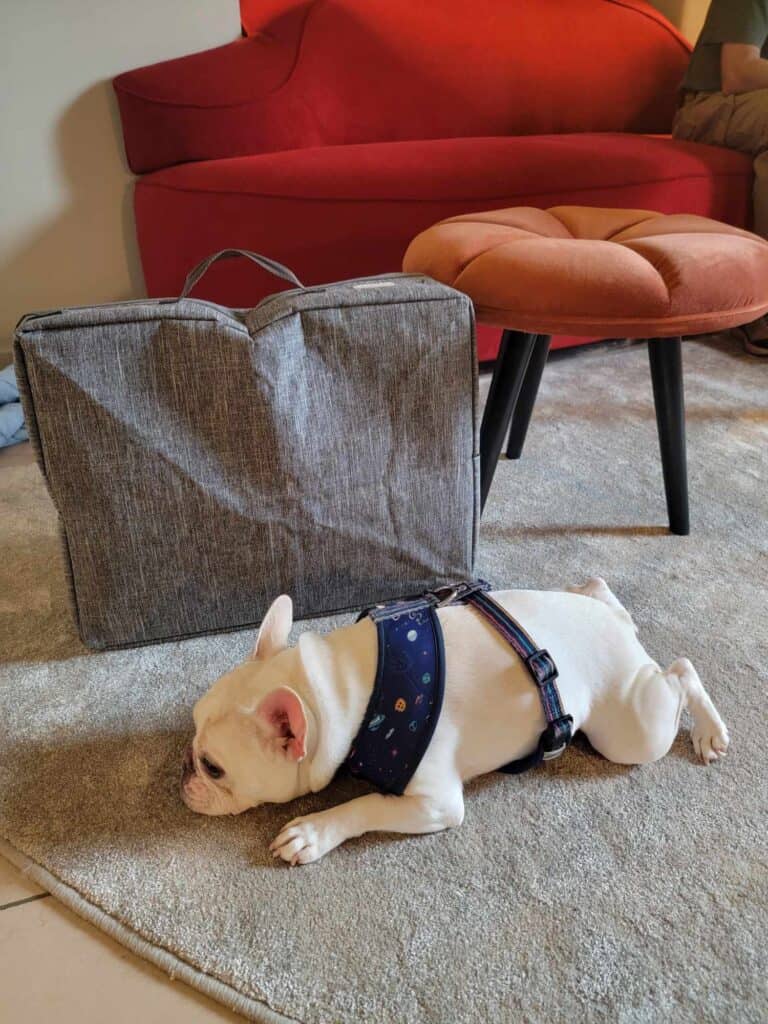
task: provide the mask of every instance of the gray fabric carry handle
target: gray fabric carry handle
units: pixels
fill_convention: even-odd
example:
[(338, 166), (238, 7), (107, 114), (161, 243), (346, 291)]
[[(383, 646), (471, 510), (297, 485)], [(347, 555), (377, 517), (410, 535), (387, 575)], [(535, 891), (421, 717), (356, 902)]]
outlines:
[(251, 251), (239, 249), (225, 249), (211, 255), (200, 262), (188, 274), (179, 298), (186, 298), (195, 286), (213, 264), (219, 260), (240, 257), (245, 257), (258, 265), (265, 270), (291, 283), (300, 288), (304, 287), (302, 283), (291, 270), (276, 261)]

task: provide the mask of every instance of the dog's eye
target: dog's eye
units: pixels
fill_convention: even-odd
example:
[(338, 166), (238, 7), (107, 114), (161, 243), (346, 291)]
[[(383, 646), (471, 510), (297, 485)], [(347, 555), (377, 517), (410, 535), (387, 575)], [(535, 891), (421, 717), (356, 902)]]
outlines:
[(214, 780), (222, 777), (224, 773), (223, 769), (211, 762), (205, 757), (201, 757), (201, 765), (209, 776)]

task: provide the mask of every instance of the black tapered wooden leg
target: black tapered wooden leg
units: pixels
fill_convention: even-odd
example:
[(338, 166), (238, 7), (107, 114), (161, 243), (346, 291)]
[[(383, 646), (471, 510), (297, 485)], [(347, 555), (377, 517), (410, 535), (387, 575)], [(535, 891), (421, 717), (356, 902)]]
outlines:
[(539, 388), (542, 375), (548, 356), (551, 340), (550, 335), (538, 335), (536, 339), (512, 417), (506, 454), (509, 459), (518, 459), (521, 455)]
[(504, 330), (481, 425), (480, 442), (481, 509), (485, 504), (507, 432), (535, 344), (538, 335)]
[(686, 535), (690, 533), (685, 431), (684, 395), (683, 388), (681, 338), (648, 339), (648, 348), (670, 529), (673, 534)]

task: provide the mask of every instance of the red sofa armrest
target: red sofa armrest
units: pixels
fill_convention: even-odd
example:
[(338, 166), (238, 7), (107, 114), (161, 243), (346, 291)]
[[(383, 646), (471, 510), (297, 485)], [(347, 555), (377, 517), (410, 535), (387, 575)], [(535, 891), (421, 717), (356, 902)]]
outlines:
[(205, 51), (123, 73), (113, 83), (119, 105), (128, 162), (132, 172), (143, 173), (183, 162), (245, 155), (266, 150), (294, 148), (289, 122), (265, 116), (264, 101), (289, 78), (295, 61), (295, 44), (288, 40), (255, 36)]

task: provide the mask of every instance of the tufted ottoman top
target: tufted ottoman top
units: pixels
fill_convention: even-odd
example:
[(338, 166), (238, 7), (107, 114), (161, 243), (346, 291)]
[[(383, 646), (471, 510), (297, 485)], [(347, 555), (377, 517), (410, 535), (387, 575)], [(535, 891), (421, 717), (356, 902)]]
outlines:
[(460, 216), (441, 221), (414, 238), (404, 257), (403, 270), (427, 274), (471, 296), (479, 321), (533, 333), (615, 337), (648, 337), (683, 336), (727, 329), (750, 321), (768, 311), (768, 242), (749, 232), (695, 215), (665, 215), (646, 211), (565, 206), (545, 209), (518, 207)]

